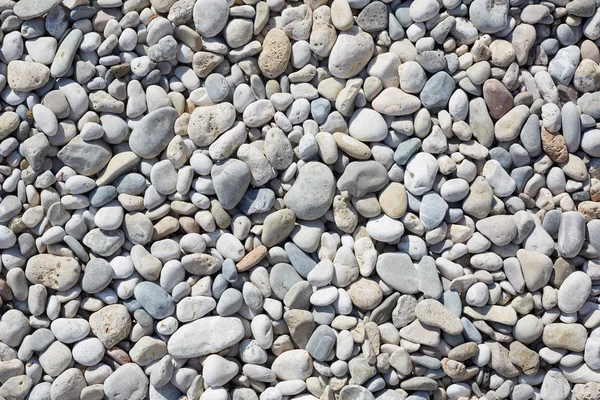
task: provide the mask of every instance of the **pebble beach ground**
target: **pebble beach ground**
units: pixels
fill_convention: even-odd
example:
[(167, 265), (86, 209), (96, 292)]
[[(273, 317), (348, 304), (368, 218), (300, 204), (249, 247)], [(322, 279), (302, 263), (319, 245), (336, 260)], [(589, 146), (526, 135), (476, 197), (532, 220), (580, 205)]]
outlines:
[(265, 0), (0, 0), (0, 400), (600, 400), (600, 0)]

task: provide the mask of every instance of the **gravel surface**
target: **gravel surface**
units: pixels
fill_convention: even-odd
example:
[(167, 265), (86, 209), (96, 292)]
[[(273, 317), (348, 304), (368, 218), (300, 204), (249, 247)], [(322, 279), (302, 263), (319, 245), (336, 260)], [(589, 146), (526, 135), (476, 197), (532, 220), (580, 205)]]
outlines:
[(265, 0), (0, 0), (0, 400), (600, 400), (600, 124), (600, 1), (594, 0)]

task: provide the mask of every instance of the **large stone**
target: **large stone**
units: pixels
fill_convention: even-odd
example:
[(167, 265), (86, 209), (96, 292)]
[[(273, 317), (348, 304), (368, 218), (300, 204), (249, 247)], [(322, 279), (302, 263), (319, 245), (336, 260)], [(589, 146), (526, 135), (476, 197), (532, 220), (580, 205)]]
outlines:
[(551, 276), (553, 263), (549, 257), (542, 253), (535, 251), (520, 249), (516, 254), (521, 266), (527, 287), (531, 291), (535, 291), (540, 289), (547, 284)]
[(220, 135), (232, 127), (235, 121), (236, 115), (236, 111), (234, 107), (231, 103), (224, 102), (219, 104), (210, 106), (201, 106), (194, 109), (189, 119), (188, 130), (189, 138), (193, 141), (196, 146), (201, 147), (208, 146), (214, 142)]
[(317, 162), (310, 162), (302, 167), (293, 185), (284, 197), (284, 202), (287, 207), (294, 212), (297, 218), (304, 220), (314, 220), (320, 218), (328, 211), (331, 206), (335, 192), (335, 182), (333, 174), (329, 168), (324, 164)]
[(146, 114), (132, 132), (129, 138), (129, 144), (133, 152), (140, 157), (145, 158), (153, 158), (159, 155), (168, 145), (174, 136), (174, 125), (179, 115), (175, 109), (171, 107), (163, 107)]
[(356, 76), (367, 64), (370, 60), (374, 50), (374, 43), (371, 35), (363, 31), (355, 25), (349, 29), (340, 33), (331, 51), (328, 61), (329, 70), (333, 76), (344, 79)]
[(78, 173), (85, 176), (89, 176), (99, 173), (108, 163), (113, 155), (110, 147), (104, 140), (100, 139), (88, 141), (84, 141), (80, 136), (76, 136), (65, 146), (58, 152), (57, 157), (66, 165), (72, 168)]
[(48, 254), (40, 254), (34, 256), (28, 260), (25, 272), (27, 279), (34, 284), (41, 284), (51, 289), (63, 291), (72, 288), (78, 281), (80, 275), (81, 269), (79, 262), (75, 258), (69, 257), (64, 257)]
[(168, 345), (168, 352), (172, 357), (183, 358), (191, 358), (216, 353), (233, 345), (239, 343), (244, 336), (245, 332), (242, 322), (238, 318), (230, 317), (211, 316), (202, 318), (182, 326), (169, 338)]
[(274, 371), (277, 378), (283, 381), (292, 380), (306, 380), (311, 375), (313, 370), (312, 359), (308, 351), (300, 349), (288, 350), (277, 357), (274, 361), (271, 368)]
[(417, 271), (410, 257), (405, 253), (385, 253), (378, 257), (376, 268), (377, 273), (382, 280), (390, 287), (403, 293), (412, 294), (418, 292), (418, 280)]
[(245, 194), (250, 183), (251, 177), (250, 171), (247, 165), (242, 161), (235, 159), (227, 159), (216, 164), (212, 167), (211, 174), (213, 182), (213, 186), (219, 201), (225, 210), (229, 210), (233, 208), (238, 204)]

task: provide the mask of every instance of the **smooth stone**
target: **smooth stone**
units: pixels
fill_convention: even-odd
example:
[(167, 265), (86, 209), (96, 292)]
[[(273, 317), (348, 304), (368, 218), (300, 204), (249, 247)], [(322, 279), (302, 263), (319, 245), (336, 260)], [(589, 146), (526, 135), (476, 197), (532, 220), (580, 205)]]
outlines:
[(224, 0), (202, 0), (196, 2), (193, 9), (193, 18), (195, 29), (201, 36), (209, 38), (218, 35), (225, 27), (227, 23), (229, 14), (229, 4)]
[(404, 253), (386, 253), (380, 255), (377, 260), (376, 269), (378, 275), (388, 286), (402, 293), (411, 294), (418, 292), (418, 278), (417, 271), (412, 261), (408, 255)]
[(101, 139), (89, 141), (84, 141), (80, 136), (76, 136), (65, 146), (58, 152), (57, 157), (66, 165), (72, 168), (78, 173), (85, 176), (91, 176), (96, 174), (102, 170), (109, 162), (112, 156), (112, 151), (106, 142)]
[(244, 335), (244, 329), (240, 319), (233, 317), (210, 316), (194, 321), (179, 328), (168, 340), (168, 352), (171, 356), (181, 358), (191, 358), (216, 353), (231, 346), (240, 342)]
[(325, 361), (334, 346), (336, 342), (336, 337), (334, 331), (329, 327), (321, 324), (312, 334), (306, 346), (306, 349), (311, 356), (318, 361)]
[(361, 197), (368, 193), (372, 193), (381, 189), (388, 183), (389, 179), (385, 167), (381, 164), (375, 161), (356, 161), (348, 164), (342, 175), (337, 182), (337, 186), (340, 191), (347, 190), (352, 196)]
[(296, 349), (287, 351), (278, 356), (274, 361), (271, 368), (275, 373), (278, 379), (285, 381), (290, 380), (297, 380), (295, 379), (305, 380), (312, 374), (313, 368), (312, 358), (306, 350), (300, 349)]
[(284, 202), (287, 207), (294, 212), (297, 218), (305, 220), (312, 220), (317, 219), (323, 216), (331, 206), (335, 190), (335, 182), (332, 171), (325, 165), (317, 162), (310, 162), (303, 166), (300, 170), (299, 174), (291, 188), (284, 197)]
[(170, 107), (162, 107), (145, 115), (136, 127), (131, 133), (129, 140), (129, 144), (133, 152), (138, 156), (144, 158), (153, 158), (160, 154), (168, 145), (174, 135), (174, 125), (176, 120), (179, 116), (176, 110)]
[(343, 31), (339, 34), (329, 56), (329, 70), (333, 76), (344, 79), (356, 76), (367, 64), (370, 60), (374, 50), (374, 45), (373, 40), (370, 35), (356, 26), (352, 26), (349, 30)]
[(436, 227), (444, 220), (448, 207), (448, 206), (444, 199), (435, 192), (431, 191), (424, 194), (421, 200), (419, 212), (419, 217), (427, 229), (432, 229)]
[(541, 252), (519, 249), (516, 254), (521, 266), (527, 287), (531, 291), (537, 290), (543, 287), (550, 279), (553, 264), (551, 259)]
[(558, 306), (563, 313), (576, 313), (584, 304), (588, 299), (592, 286), (592, 281), (586, 273), (581, 271), (575, 271), (564, 280), (558, 291)]
[(142, 400), (147, 398), (149, 389), (149, 382), (148, 378), (140, 366), (134, 363), (127, 363), (118, 367), (103, 383), (105, 396), (110, 400)]
[(224, 209), (229, 210), (235, 207), (243, 197), (250, 183), (251, 177), (250, 171), (247, 165), (242, 161), (234, 159), (229, 159), (215, 164), (212, 168), (211, 173), (214, 189), (219, 200)]
[(57, 6), (62, 2), (58, 0), (46, 0), (42, 1), (30, 0), (25, 0), (23, 1), (16, 2), (14, 8), (13, 6), (13, 11), (17, 17), (24, 21), (33, 19), (44, 15)]
[(351, 136), (363, 142), (375, 142), (383, 140), (387, 136), (388, 132), (387, 124), (382, 116), (376, 110), (365, 108), (360, 108), (355, 111), (350, 118), (348, 131)]
[(135, 286), (134, 294), (136, 299), (142, 306), (153, 318), (162, 319), (172, 315), (175, 311), (175, 305), (170, 295), (166, 291), (156, 284), (149, 282), (142, 282)]
[(439, 71), (427, 81), (420, 94), (420, 99), (423, 107), (432, 112), (436, 112), (446, 107), (451, 96), (455, 88), (455, 83), (451, 76), (447, 73), (443, 71)]

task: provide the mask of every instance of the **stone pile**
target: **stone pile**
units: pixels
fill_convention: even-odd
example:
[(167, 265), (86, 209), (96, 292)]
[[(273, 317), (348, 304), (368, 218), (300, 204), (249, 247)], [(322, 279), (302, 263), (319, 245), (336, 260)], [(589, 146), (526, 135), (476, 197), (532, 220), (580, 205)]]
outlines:
[(600, 36), (600, 8), (595, 0), (302, 0), (0, 0), (0, 400), (502, 400), (600, 400)]

